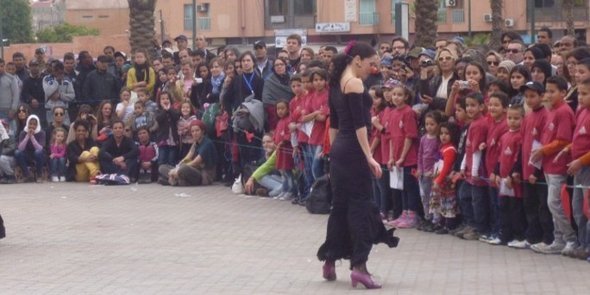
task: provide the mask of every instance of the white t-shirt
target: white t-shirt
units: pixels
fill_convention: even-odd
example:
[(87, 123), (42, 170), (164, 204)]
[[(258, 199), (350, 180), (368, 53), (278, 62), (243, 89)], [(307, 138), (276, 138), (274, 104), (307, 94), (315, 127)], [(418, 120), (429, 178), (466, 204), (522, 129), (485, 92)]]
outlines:
[[(129, 118), (129, 116), (133, 113), (134, 109), (134, 105), (130, 103), (129, 103), (125, 109), (124, 113), (121, 119), (121, 120), (126, 123)], [(117, 113), (124, 109), (124, 104), (122, 103), (118, 103), (116, 107), (116, 111)]]
[(448, 99), (448, 83), (453, 76), (452, 74), (447, 77), (442, 76), (442, 80), (441, 84), (440, 84), (435, 97)]

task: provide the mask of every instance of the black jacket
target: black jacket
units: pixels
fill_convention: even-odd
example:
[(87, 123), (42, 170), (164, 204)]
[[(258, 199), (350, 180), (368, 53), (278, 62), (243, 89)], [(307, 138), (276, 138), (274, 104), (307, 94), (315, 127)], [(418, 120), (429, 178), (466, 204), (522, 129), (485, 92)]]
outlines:
[(179, 144), (179, 138), (177, 126), (177, 123), (180, 117), (180, 113), (176, 110), (171, 108), (168, 110), (158, 109), (156, 116), (156, 121), (158, 125), (158, 130), (156, 136), (156, 143), (167, 140), (172, 132), (172, 136), (175, 142)]
[[(427, 110), (439, 110), (444, 112), (446, 105), (447, 99), (439, 97), (435, 97), (439, 87), (442, 82), (442, 75), (435, 75), (433, 78), (424, 80), (419, 80), (418, 89), (421, 93), (433, 97), (433, 101)], [(450, 93), (453, 83), (459, 78), (455, 72), (448, 82), (447, 89), (447, 98)]]
[[(252, 94), (247, 84), (246, 79), (243, 74), (235, 76), (231, 83), (231, 84), (224, 95), (222, 99), (222, 104), (225, 110), (232, 112), (236, 109), (243, 103), (245, 98)], [(262, 96), (262, 92), (264, 87), (264, 81), (254, 70), (251, 86), (253, 87), (254, 95), (255, 99), (261, 100)]]
[(118, 99), (119, 95), (120, 86), (120, 80), (111, 74), (107, 72), (100, 73), (96, 70), (89, 73), (84, 82), (82, 90), (82, 99), (87, 100), (94, 100), (94, 103), (98, 104), (99, 100), (109, 100), (113, 101)]
[[(39, 75), (36, 79), (30, 76), (23, 81), (23, 86), (21, 94), (21, 101), (25, 103), (30, 104), (32, 99), (36, 99), (42, 105), (45, 101), (45, 95), (43, 87), (43, 76)], [(40, 107), (43, 109), (43, 106)]]
[(14, 153), (16, 149), (16, 142), (14, 138), (13, 137), (9, 137), (9, 138), (1, 142), (0, 143), (0, 155), (7, 156), (14, 156)]
[(123, 156), (125, 160), (138, 158), (139, 154), (139, 149), (135, 142), (127, 137), (123, 137), (120, 145), (117, 145), (114, 136), (110, 136), (102, 145), (99, 155), (100, 160), (113, 161), (111, 160), (117, 157)]

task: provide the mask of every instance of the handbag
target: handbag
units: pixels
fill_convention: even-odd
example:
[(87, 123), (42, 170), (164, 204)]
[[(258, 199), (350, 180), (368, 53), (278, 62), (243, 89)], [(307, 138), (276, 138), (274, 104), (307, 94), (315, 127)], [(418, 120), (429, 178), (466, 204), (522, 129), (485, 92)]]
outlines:
[(227, 130), (229, 126), (229, 116), (227, 112), (223, 110), (215, 119), (215, 127), (216, 135), (217, 137), (221, 137)]

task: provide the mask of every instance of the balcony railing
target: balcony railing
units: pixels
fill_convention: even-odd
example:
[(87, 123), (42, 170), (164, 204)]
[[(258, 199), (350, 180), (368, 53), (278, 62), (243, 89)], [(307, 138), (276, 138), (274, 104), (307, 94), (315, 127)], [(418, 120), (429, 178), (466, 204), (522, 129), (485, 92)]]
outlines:
[(375, 25), (379, 23), (379, 16), (377, 12), (363, 12), (359, 13), (359, 24), (362, 25)]
[(455, 23), (463, 23), (465, 22), (465, 18), (464, 9), (453, 9), (452, 12), (452, 22)]
[(211, 28), (211, 18), (209, 17), (198, 17), (197, 20), (197, 29), (200, 30), (210, 30)]
[(437, 19), (438, 23), (447, 23), (447, 10), (445, 9), (439, 9), (438, 12), (438, 17)]

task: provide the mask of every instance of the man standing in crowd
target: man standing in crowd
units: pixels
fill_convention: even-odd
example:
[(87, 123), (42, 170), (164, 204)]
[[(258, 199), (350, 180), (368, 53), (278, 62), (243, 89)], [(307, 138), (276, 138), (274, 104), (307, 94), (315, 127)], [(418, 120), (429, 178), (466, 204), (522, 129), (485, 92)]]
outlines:
[(87, 75), (82, 91), (84, 99), (89, 100), (89, 105), (98, 105), (104, 99), (114, 101), (118, 99), (119, 91), (121, 86), (118, 78), (107, 72), (107, 69), (110, 59), (107, 55), (102, 55), (97, 58), (96, 69)]
[(83, 96), (83, 92), (82, 89), (85, 83), (85, 81), (89, 73), (95, 70), (95, 65), (94, 67), (93, 59), (89, 52), (84, 50), (79, 53), (78, 60), (79, 62), (76, 68), (77, 73), (78, 71), (77, 84), (75, 87), (76, 91), (76, 100), (83, 100), (88, 99)]
[(289, 63), (289, 69), (288, 69), (291, 74), (297, 72), (297, 68), (300, 62), (300, 53), (302, 45), (302, 39), (300, 35), (296, 34), (291, 34), (293, 35), (288, 36), (286, 42), (286, 49), (288, 53)]
[(559, 42), (559, 53), (562, 54), (563, 54), (571, 50), (575, 47), (577, 47), (577, 41), (573, 36), (567, 35), (561, 38)]
[(272, 73), (272, 69), (273, 65), (272, 60), (270, 60), (267, 54), (267, 50), (265, 42), (261, 40), (254, 42), (254, 52), (256, 59), (255, 63), (256, 63), (255, 71), (265, 80)]
[(510, 60), (512, 60), (515, 64), (519, 64), (523, 61), (524, 55), (525, 46), (522, 42), (517, 40), (514, 40), (509, 43), (505, 53), (505, 57)]
[(68, 112), (69, 103), (75, 99), (75, 94), (73, 82), (66, 78), (65, 79), (64, 64), (59, 61), (54, 61), (51, 74), (44, 77), (43, 80), (43, 88), (45, 96), (45, 107), (47, 123), (53, 123), (53, 107), (63, 107), (65, 111), (64, 123), (70, 124)]
[(550, 46), (552, 46), (552, 34), (551, 30), (547, 27), (543, 26), (537, 33), (537, 40), (536, 40), (538, 44), (546, 44)]
[[(188, 48), (188, 40), (186, 36), (181, 34), (182, 35), (177, 36), (174, 40), (177, 44), (178, 51), (176, 52), (174, 52), (174, 61), (176, 65), (181, 64), (180, 52)], [(188, 56), (188, 51), (187, 54)]]
[(409, 47), (409, 42), (405, 39), (402, 37), (397, 37), (392, 40), (392, 55), (395, 56), (400, 56), (405, 55), (408, 53)]
[(20, 91), (17, 80), (10, 74), (6, 73), (5, 68), (5, 61), (0, 58), (0, 118), (13, 118), (14, 116), (20, 100)]
[(210, 51), (205, 47), (208, 45), (205, 35), (197, 35), (195, 39), (195, 49), (198, 50), (202, 50), (204, 53), (204, 57), (206, 61), (206, 64), (209, 64), (210, 60), (217, 56), (212, 52)]
[(21, 100), (29, 105), (31, 109), (31, 113), (37, 115), (40, 119), (42, 124), (44, 125), (46, 121), (45, 110), (44, 108), (45, 96), (43, 88), (43, 79), (38, 62), (35, 60), (31, 60), (29, 63), (30, 74), (23, 82), (23, 86), (21, 94)]
[(20, 52), (15, 52), (12, 57), (13, 62), (16, 67), (16, 74), (19, 78), (22, 81), (26, 80), (29, 75), (29, 73), (26, 66), (26, 60), (24, 55)]

